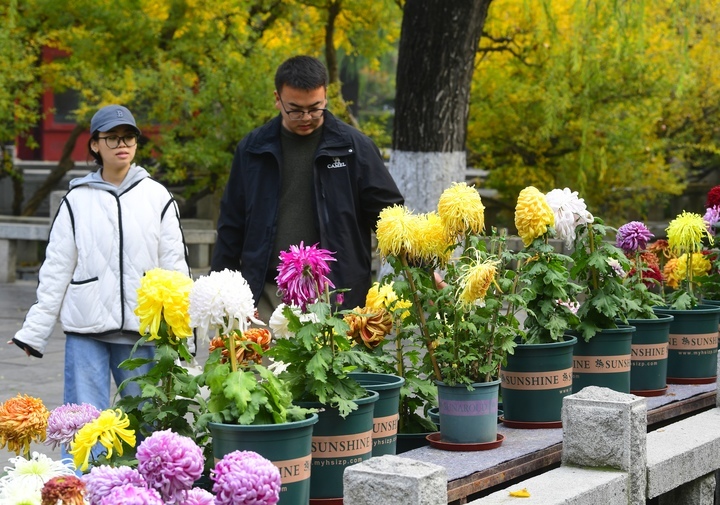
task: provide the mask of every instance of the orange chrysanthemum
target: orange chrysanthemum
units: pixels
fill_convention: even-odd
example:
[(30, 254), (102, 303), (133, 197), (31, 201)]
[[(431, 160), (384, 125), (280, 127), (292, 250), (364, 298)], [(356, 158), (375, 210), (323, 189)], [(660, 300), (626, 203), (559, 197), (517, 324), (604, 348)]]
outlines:
[(43, 442), (46, 436), (47, 424), (50, 413), (44, 405), (41, 399), (19, 394), (15, 397), (7, 400), (0, 405), (0, 448), (6, 447), (17, 455), (23, 454), (28, 455), (32, 441)]
[(521, 191), (519, 195), (515, 210), (515, 225), (522, 240), (525, 246), (529, 246), (533, 240), (541, 236), (547, 232), (549, 226), (554, 226), (554, 214), (543, 193), (533, 186), (529, 186)]
[[(244, 365), (251, 361), (259, 364), (263, 356), (248, 344), (253, 343), (261, 347), (262, 352), (267, 351), (270, 345), (272, 338), (270, 331), (266, 328), (250, 328), (244, 332), (233, 332), (235, 352), (237, 363)], [(229, 358), (228, 336), (217, 336), (210, 341), (209, 351), (212, 352), (216, 349), (222, 349), (221, 356), (222, 354), (221, 362), (226, 363)]]
[(346, 315), (344, 319), (350, 328), (347, 334), (357, 342), (364, 344), (367, 348), (372, 349), (376, 347), (384, 341), (385, 337), (392, 329), (392, 315), (383, 308), (356, 307), (352, 313)]

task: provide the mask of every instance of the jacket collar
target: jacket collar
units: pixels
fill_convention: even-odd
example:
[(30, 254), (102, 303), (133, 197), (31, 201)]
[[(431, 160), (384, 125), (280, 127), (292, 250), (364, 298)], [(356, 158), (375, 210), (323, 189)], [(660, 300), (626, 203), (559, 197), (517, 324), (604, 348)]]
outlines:
[[(248, 151), (257, 154), (267, 152), (278, 153), (280, 149), (280, 128), (282, 128), (282, 118), (279, 113), (276, 117), (266, 123), (257, 130), (257, 134), (248, 146)], [(324, 114), (323, 131), (318, 150), (339, 148), (351, 146), (352, 144), (350, 137), (340, 126), (340, 122), (331, 112), (327, 111)]]

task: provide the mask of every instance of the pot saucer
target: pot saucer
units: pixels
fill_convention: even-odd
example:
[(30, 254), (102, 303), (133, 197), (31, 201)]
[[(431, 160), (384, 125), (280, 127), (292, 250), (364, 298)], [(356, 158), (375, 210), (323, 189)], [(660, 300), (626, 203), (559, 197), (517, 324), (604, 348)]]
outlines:
[(426, 438), (432, 447), (443, 450), (452, 451), (478, 451), (494, 449), (500, 446), (504, 440), (504, 436), (498, 433), (496, 441), (483, 443), (455, 443), (442, 441), (440, 431), (426, 436)]

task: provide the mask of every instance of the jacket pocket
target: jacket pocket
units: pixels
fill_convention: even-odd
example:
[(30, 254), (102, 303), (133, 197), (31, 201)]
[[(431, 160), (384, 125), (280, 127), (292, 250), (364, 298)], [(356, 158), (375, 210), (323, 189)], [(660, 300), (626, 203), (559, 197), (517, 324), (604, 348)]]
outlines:
[(100, 331), (107, 322), (109, 316), (102, 302), (108, 297), (101, 297), (100, 286), (98, 277), (79, 280), (72, 280), (66, 291), (60, 314), (60, 320), (65, 331), (76, 331), (81, 333), (96, 332)]

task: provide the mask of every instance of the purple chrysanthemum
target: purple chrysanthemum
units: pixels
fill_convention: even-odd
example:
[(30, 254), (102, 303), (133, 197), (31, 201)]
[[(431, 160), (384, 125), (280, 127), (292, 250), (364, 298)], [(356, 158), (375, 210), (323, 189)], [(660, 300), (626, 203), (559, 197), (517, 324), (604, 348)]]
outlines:
[(56, 448), (61, 445), (68, 449), (76, 434), (85, 424), (98, 418), (101, 412), (91, 404), (83, 403), (79, 405), (74, 403), (68, 403), (60, 406), (52, 410), (48, 419), (46, 439), (46, 444)]
[(280, 257), (281, 261), (278, 267), (278, 273), (276, 280), (278, 288), (282, 293), (282, 302), (291, 305), (299, 306), (304, 311), (307, 304), (315, 302), (326, 289), (335, 287), (327, 276), (330, 272), (329, 261), (337, 261), (332, 256), (333, 252), (319, 248), (317, 244), (305, 247), (302, 241), (299, 246), (292, 245), (288, 251), (280, 251)]
[(620, 227), (617, 232), (616, 239), (616, 245), (625, 252), (631, 254), (640, 251), (645, 250), (647, 244), (654, 236), (646, 226), (642, 222), (632, 221)]
[(214, 496), (209, 492), (201, 488), (194, 488), (188, 491), (184, 504), (185, 505), (214, 505)]
[(178, 503), (184, 501), (186, 492), (191, 489), (194, 483), (202, 474), (204, 466), (204, 459), (202, 450), (192, 439), (179, 435), (171, 430), (155, 431), (138, 446), (136, 454), (138, 461), (138, 471), (145, 479), (149, 487), (156, 489), (162, 496), (166, 503)]
[(703, 219), (706, 222), (708, 231), (713, 235), (715, 235), (715, 229), (713, 225), (720, 222), (720, 206), (713, 206), (706, 209)]
[(112, 488), (109, 492), (99, 503), (99, 505), (163, 505), (163, 501), (157, 491), (153, 489), (138, 487), (129, 484), (126, 484)]
[(109, 494), (110, 490), (116, 487), (126, 485), (131, 485), (137, 487), (147, 487), (147, 483), (137, 470), (126, 466), (112, 467), (105, 465), (93, 467), (89, 473), (82, 476), (84, 482), (86, 487), (86, 498), (90, 505), (99, 505), (102, 499)]
[(215, 483), (213, 487), (216, 505), (275, 505), (279, 500), (279, 495), (281, 487), (281, 479), (279, 471), (270, 461), (251, 451), (234, 451), (219, 461), (211, 472), (211, 478)]

